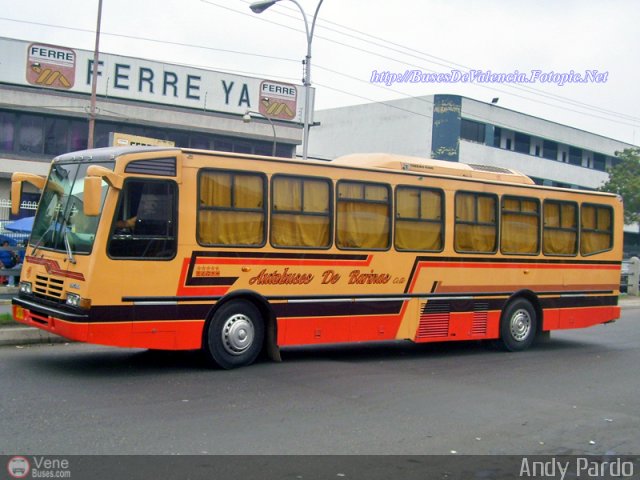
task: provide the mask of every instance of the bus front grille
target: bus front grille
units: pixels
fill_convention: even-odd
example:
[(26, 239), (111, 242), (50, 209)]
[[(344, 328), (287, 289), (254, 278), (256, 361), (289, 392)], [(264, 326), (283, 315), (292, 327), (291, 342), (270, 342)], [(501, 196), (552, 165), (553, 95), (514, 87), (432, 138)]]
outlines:
[(33, 286), (33, 290), (35, 295), (60, 301), (63, 295), (63, 280), (58, 279), (42, 275), (37, 275)]

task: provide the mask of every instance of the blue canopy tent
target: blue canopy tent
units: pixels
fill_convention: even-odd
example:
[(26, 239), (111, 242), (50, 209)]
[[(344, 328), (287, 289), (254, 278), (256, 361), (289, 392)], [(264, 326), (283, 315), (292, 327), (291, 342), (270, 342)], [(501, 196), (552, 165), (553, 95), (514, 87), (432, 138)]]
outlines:
[(24, 217), (10, 223), (5, 224), (5, 230), (13, 231), (14, 232), (31, 233), (33, 226), (34, 218), (36, 217), (32, 216), (30, 217)]

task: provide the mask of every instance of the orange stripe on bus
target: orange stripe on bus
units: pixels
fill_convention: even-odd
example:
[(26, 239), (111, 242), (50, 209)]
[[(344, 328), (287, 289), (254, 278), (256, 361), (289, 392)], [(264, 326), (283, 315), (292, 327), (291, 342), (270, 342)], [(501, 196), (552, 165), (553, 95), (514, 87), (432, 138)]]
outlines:
[(412, 293), (418, 278), (423, 268), (430, 268), (434, 269), (441, 268), (449, 268), (464, 269), (468, 268), (481, 269), (509, 269), (540, 270), (586, 270), (590, 271), (597, 270), (620, 270), (620, 264), (586, 264), (565, 264), (529, 263), (513, 263), (491, 262), (438, 262), (431, 261), (427, 262), (419, 262), (415, 271), (408, 293)]

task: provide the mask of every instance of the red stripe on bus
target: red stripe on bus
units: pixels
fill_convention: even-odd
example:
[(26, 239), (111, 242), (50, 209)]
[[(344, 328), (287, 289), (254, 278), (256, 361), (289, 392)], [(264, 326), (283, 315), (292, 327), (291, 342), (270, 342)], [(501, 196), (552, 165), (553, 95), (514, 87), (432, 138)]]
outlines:
[(39, 265), (44, 266), (48, 274), (52, 275), (56, 275), (68, 278), (73, 279), (84, 281), (85, 279), (84, 274), (77, 272), (71, 272), (67, 270), (62, 269), (57, 261), (48, 259), (40, 258), (33, 256), (27, 256), (26, 261), (35, 265)]

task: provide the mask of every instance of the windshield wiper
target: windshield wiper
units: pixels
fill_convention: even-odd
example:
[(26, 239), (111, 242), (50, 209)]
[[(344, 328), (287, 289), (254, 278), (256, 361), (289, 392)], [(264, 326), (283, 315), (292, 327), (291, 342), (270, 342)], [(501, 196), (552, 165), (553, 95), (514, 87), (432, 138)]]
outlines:
[(76, 262), (75, 258), (74, 258), (70, 242), (68, 236), (68, 230), (65, 228), (63, 232), (63, 237), (64, 243), (69, 261), (71, 264), (75, 264)]
[(49, 233), (56, 223), (56, 221), (52, 221), (40, 238), (33, 247), (31, 254), (32, 255), (34, 255), (40, 246), (43, 242), (45, 237)]

